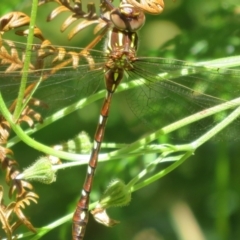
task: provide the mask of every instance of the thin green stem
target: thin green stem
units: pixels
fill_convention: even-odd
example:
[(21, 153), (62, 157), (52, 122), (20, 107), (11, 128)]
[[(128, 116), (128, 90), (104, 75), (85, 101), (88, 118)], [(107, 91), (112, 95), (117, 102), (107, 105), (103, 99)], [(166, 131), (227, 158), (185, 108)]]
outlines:
[(28, 75), (30, 62), (31, 58), (31, 49), (33, 41), (34, 35), (34, 29), (36, 20), (38, 5), (38, 0), (33, 0), (32, 2), (31, 17), (30, 21), (28, 34), (27, 41), (26, 52), (26, 56), (24, 60), (24, 64), (23, 68), (21, 81), (15, 110), (14, 109), (13, 117), (15, 123), (18, 119), (21, 113), (23, 104), (24, 95), (27, 84)]
[[(88, 97), (89, 98), (84, 98), (77, 102), (67, 107), (60, 110), (49, 117), (45, 118), (43, 123), (35, 125), (34, 129), (31, 129), (25, 130), (25, 133), (29, 136), (38, 131), (50, 125), (51, 124), (75, 111), (87, 106), (92, 103), (104, 97), (106, 91), (104, 90), (102, 90), (97, 93)], [(8, 141), (8, 145), (7, 145), (9, 148), (13, 146), (15, 144), (21, 141), (21, 140), (22, 139), (17, 136), (14, 137)]]
[(220, 112), (230, 109), (234, 108), (240, 105), (240, 98), (237, 98), (232, 100), (218, 105), (201, 111), (196, 113), (192, 115), (182, 119), (167, 126), (162, 128), (159, 130), (159, 134), (163, 134), (165, 135), (178, 129), (187, 125), (213, 115)]
[[(143, 181), (142, 182), (131, 187), (131, 192), (137, 191), (138, 190), (156, 181), (169, 173), (175, 169), (179, 166), (194, 153), (192, 152), (187, 152), (177, 161), (176, 161), (168, 167), (151, 177)], [(156, 162), (160, 162), (158, 161), (161, 160), (161, 156), (160, 159), (155, 160)], [(137, 175), (136, 179), (138, 177)], [(132, 182), (129, 183), (132, 184)]]
[(210, 139), (214, 136), (216, 135), (227, 126), (239, 117), (240, 113), (240, 107), (238, 107), (222, 121), (219, 123), (209, 131), (201, 137), (199, 138), (195, 141), (190, 144), (196, 149), (197, 148)]
[(0, 110), (3, 115), (10, 125), (13, 130), (18, 136), (21, 140), (31, 147), (39, 151), (41, 151), (47, 154), (55, 156), (64, 159), (68, 160), (69, 159), (80, 161), (87, 161), (89, 157), (89, 155), (85, 154), (78, 154), (66, 153), (68, 152), (54, 150), (54, 149), (38, 142), (33, 139), (32, 139), (23, 131), (19, 125), (14, 122), (13, 122), (11, 113), (8, 110), (4, 102), (0, 91)]
[[(55, 221), (44, 227), (37, 229), (38, 231), (36, 235), (32, 238), (29, 240), (37, 240), (42, 238), (40, 237), (42, 237), (55, 228), (65, 223), (66, 222), (71, 220), (73, 215), (73, 213), (69, 213), (71, 214), (68, 214), (61, 218), (56, 221)], [(96, 202), (89, 205), (89, 210), (91, 210), (95, 208), (98, 202)]]

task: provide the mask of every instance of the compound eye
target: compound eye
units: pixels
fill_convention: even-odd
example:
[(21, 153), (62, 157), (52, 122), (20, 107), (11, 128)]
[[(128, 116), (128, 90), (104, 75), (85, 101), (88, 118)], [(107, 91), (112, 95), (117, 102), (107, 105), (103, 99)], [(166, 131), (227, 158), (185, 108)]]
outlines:
[(143, 13), (143, 12), (136, 10), (132, 7), (122, 7), (118, 9), (114, 9), (110, 14), (110, 18), (115, 27), (120, 30), (125, 31), (134, 32), (138, 30), (144, 25), (145, 21), (145, 16)]

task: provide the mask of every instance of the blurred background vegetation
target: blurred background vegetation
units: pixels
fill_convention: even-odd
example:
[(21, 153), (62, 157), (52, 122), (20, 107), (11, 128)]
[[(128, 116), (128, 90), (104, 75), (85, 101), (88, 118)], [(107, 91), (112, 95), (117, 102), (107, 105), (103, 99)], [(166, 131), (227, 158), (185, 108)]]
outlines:
[[(215, 240), (240, 239), (240, 176), (239, 172), (240, 166), (239, 158), (240, 154), (239, 141), (228, 141), (224, 141), (216, 143), (212, 141), (199, 148), (191, 158), (176, 170), (144, 189), (139, 190), (132, 195), (132, 200), (129, 206), (110, 210), (110, 215), (122, 223), (112, 228), (107, 228), (95, 222), (91, 216), (86, 233), (86, 240), (202, 240), (206, 239)], [(140, 39), (139, 56), (155, 56), (195, 61), (208, 60), (240, 54), (240, 5), (239, 0), (165, 0), (165, 11), (159, 16), (147, 15), (146, 24), (140, 31)], [(34, 183), (35, 191), (40, 197), (38, 204), (29, 206), (26, 211), (35, 227), (40, 227), (50, 223), (74, 210), (85, 175), (86, 165), (61, 171), (57, 175), (57, 181), (50, 185), (44, 185), (40, 183)], [(49, 146), (72, 138), (81, 131), (85, 131), (93, 138), (99, 113), (100, 101), (85, 109), (78, 111), (48, 127), (32, 137)], [(96, 201), (101, 193), (112, 179), (119, 178), (127, 182), (133, 178), (144, 166), (144, 161), (149, 161), (155, 157), (147, 155), (137, 159), (130, 158), (112, 162), (100, 163), (97, 172), (91, 197), (92, 201)], [(132, 116), (130, 111), (116, 95), (111, 111), (105, 136), (105, 142), (130, 143), (146, 133), (142, 127), (135, 127), (130, 124)], [(59, 29), (67, 14), (58, 17), (50, 23), (46, 22), (46, 18), (52, 9), (57, 6), (54, 2), (39, 7), (37, 25), (50, 40), (53, 44), (69, 46), (85, 47), (92, 37), (92, 29), (80, 32), (70, 42), (67, 38), (67, 33), (61, 33)], [(19, 142), (13, 149), (16, 158), (19, 162), (20, 167), (27, 167), (38, 157), (40, 153)], [(13, 1), (2, 0), (0, 10), (2, 15), (10, 11), (21, 11), (30, 14), (31, 1)], [(41, 239), (47, 240), (58, 239), (70, 239), (71, 221), (52, 231)], [(102, 41), (97, 48), (101, 49), (103, 45)], [(162, 165), (156, 170), (160, 170), (166, 166)], [(84, 7), (88, 1), (83, 1)]]

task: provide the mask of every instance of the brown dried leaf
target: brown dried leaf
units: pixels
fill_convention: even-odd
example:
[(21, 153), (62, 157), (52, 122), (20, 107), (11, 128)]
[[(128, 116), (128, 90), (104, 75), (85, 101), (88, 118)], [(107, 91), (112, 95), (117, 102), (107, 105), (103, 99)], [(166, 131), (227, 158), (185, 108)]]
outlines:
[(28, 227), (30, 231), (36, 232), (35, 228), (33, 226), (23, 213), (21, 209), (22, 207), (24, 210), (25, 206), (26, 205), (30, 205), (32, 200), (34, 203), (38, 203), (37, 202), (36, 198), (38, 198), (38, 195), (32, 192), (25, 192), (25, 193), (22, 200), (18, 199), (18, 200), (14, 208), (14, 211), (23, 224)]
[(47, 18), (47, 21), (51, 21), (52, 20), (61, 13), (63, 12), (70, 11), (69, 8), (66, 7), (62, 5), (56, 8), (51, 12)]
[[(6, 175), (5, 179), (7, 183), (7, 184), (11, 184), (10, 183), (14, 176), (15, 173), (15, 171), (17, 176), (18, 172), (16, 169), (18, 165), (18, 163), (14, 160), (10, 159), (9, 157), (5, 157), (1, 163), (2, 169), (5, 170), (6, 170)], [(12, 154), (13, 155), (12, 151), (10, 150), (9, 150)]]
[[(42, 41), (46, 40), (45, 39), (40, 29), (36, 27), (34, 27), (34, 36)], [(26, 30), (17, 30), (15, 33), (20, 36), (28, 36), (29, 33), (29, 29), (24, 29)]]
[(82, 8), (82, 3), (79, 1), (75, 0), (71, 1), (61, 0), (44, 0), (40, 2), (41, 5), (48, 2), (57, 2), (60, 6), (56, 7), (49, 15), (47, 19), (49, 21), (53, 20), (53, 19), (61, 13), (65, 12), (69, 12), (72, 13), (64, 22), (61, 27), (61, 31), (65, 31), (72, 23), (80, 19), (85, 19), (84, 23), (79, 23), (77, 28), (76, 26), (69, 35), (69, 39), (70, 39), (78, 32), (84, 28), (88, 26), (93, 24), (98, 23), (99, 19), (100, 19), (96, 13), (96, 9), (95, 4), (91, 2), (87, 4), (87, 12), (84, 12)]
[[(2, 117), (0, 115), (0, 144), (6, 144), (8, 138), (10, 133), (10, 126), (8, 122)], [(0, 152), (1, 154), (1, 150), (0, 148)], [(0, 158), (1, 160), (1, 156)]]
[(9, 149), (2, 146), (0, 146), (0, 160), (3, 170), (4, 168), (4, 160), (6, 159), (6, 155), (11, 155), (12, 157), (13, 153), (10, 149)]
[(5, 170), (7, 169), (8, 172), (9, 170), (9, 177), (11, 181), (12, 179), (10, 174), (12, 174), (18, 166), (18, 162), (7, 157), (6, 157), (2, 163), (2, 167), (4, 171)]
[(9, 130), (10, 130), (10, 124), (5, 120), (3, 116), (0, 116), (0, 123), (2, 127), (3, 128)]
[(147, 13), (152, 14), (159, 14), (163, 11), (164, 7), (164, 0), (140, 0), (140, 2), (139, 2), (135, 0), (127, 0), (128, 3), (142, 10)]
[(0, 184), (0, 205), (2, 205), (3, 201), (3, 188)]
[(32, 118), (26, 115), (21, 116), (18, 120), (19, 125), (20, 124), (24, 122), (28, 124), (29, 126), (29, 127), (33, 128), (34, 124), (34, 122)]
[(107, 27), (108, 27), (109, 24), (105, 21), (101, 19), (100, 19), (98, 24), (94, 29), (94, 34), (100, 33), (99, 32)]
[[(11, 202), (7, 207), (3, 203), (3, 189), (0, 185), (0, 220), (3, 228), (7, 235), (9, 239), (12, 239), (12, 235), (14, 230), (22, 224), (26, 225), (31, 231), (36, 232), (32, 224), (26, 217), (22, 211), (26, 205), (30, 205), (32, 202), (37, 203), (38, 195), (30, 190), (33, 188), (31, 184), (25, 181), (21, 180), (15, 180), (16, 176), (20, 173), (16, 169), (17, 165), (18, 165), (16, 161), (9, 158), (5, 158), (1, 163), (3, 169), (6, 169), (8, 181), (12, 180), (12, 185), (9, 190), (9, 194), (10, 198), (16, 190), (16, 202)], [(13, 211), (19, 219), (19, 220), (10, 225), (10, 221), (12, 218)]]
[(65, 57), (67, 53), (66, 49), (62, 47), (60, 47), (57, 49), (57, 53), (58, 53), (54, 59), (52, 61), (53, 63), (56, 62), (64, 60)]
[(14, 29), (20, 27), (25, 26), (29, 24), (30, 20), (29, 16), (21, 12), (11, 12), (7, 14), (0, 18), (0, 32), (6, 32), (12, 29)]
[(10, 202), (12, 203), (9, 203), (7, 207), (5, 209), (5, 218), (8, 219), (9, 219), (9, 218), (11, 215), (15, 207), (16, 203), (14, 202)]
[(29, 193), (26, 189), (27, 188), (28, 190), (32, 190), (33, 188), (33, 187), (29, 182), (22, 180), (15, 179), (16, 177), (19, 173), (19, 171), (18, 170), (14, 176), (14, 178), (12, 178), (13, 182), (13, 183), (9, 190), (9, 198), (13, 198), (12, 197), (15, 191), (16, 193), (17, 199), (21, 199), (25, 198), (26, 194), (30, 194)]
[(77, 18), (73, 15), (72, 15), (68, 17), (63, 23), (60, 29), (63, 33), (71, 24), (77, 20), (79, 19)]
[[(22, 180), (20, 180), (23, 188), (25, 189), (26, 188), (30, 190), (34, 189), (33, 188), (33, 187), (29, 182)], [(31, 192), (27, 192), (27, 196), (29, 196), (29, 194), (32, 196), (34, 196), (29, 193)], [(19, 181), (18, 179), (17, 181)], [(33, 194), (35, 194), (34, 192)]]
[(79, 23), (76, 27), (74, 27), (72, 31), (69, 33), (68, 38), (71, 39), (79, 32), (85, 28), (89, 26), (94, 24), (98, 24), (99, 22), (99, 20), (83, 20), (83, 21)]
[(0, 51), (0, 55), (1, 65), (8, 65), (8, 66), (5, 70), (5, 72), (10, 72), (15, 71), (22, 68), (23, 66), (24, 56), (23, 54), (20, 58), (14, 42), (13, 41), (5, 40), (4, 39), (3, 44), (6, 46), (1, 46)]
[(85, 14), (84, 18), (85, 18), (89, 20), (99, 19), (98, 15), (96, 13), (96, 8), (94, 3), (92, 2), (91, 2), (87, 4), (87, 14)]
[[(20, 181), (16, 181), (17, 180), (13, 181), (13, 182), (9, 189), (9, 193), (8, 194), (10, 199), (11, 199), (15, 191), (17, 194), (18, 195), (20, 195), (24, 193), (25, 191), (22, 186), (22, 185)], [(10, 175), (9, 173), (8, 175)]]
[(35, 121), (40, 122), (44, 121), (43, 120), (40, 114), (28, 106), (31, 106), (29, 105), (40, 106), (38, 105), (34, 105), (34, 99), (30, 99), (27, 106), (25, 108), (22, 112), (20, 118), (19, 116), (18, 123), (21, 124), (23, 122), (27, 123), (31, 128), (34, 127)]
[(12, 235), (12, 230), (9, 221), (9, 219), (14, 209), (15, 205), (15, 203), (14, 202), (9, 204), (7, 207), (3, 204), (3, 188), (4, 187), (0, 186), (0, 219), (2, 226), (3, 230), (6, 232), (7, 236), (11, 237)]
[(94, 217), (95, 220), (101, 224), (102, 224), (108, 227), (112, 227), (120, 223), (121, 222), (110, 218), (107, 213), (106, 210), (106, 209), (96, 207), (95, 209), (91, 211), (91, 213)]
[(36, 231), (34, 227), (31, 223), (26, 217), (21, 210), (20, 207), (19, 208), (15, 208), (15, 212), (18, 217), (23, 224), (31, 231), (35, 233), (36, 233)]
[(49, 48), (49, 47), (53, 49), (54, 50), (55, 49), (52, 45), (52, 43), (48, 40), (47, 39), (45, 40), (41, 43), (41, 49), (43, 49), (47, 47)]
[[(22, 225), (22, 222), (19, 220), (15, 222), (11, 225), (12, 232), (14, 232), (18, 227)], [(17, 235), (16, 238), (17, 240)], [(14, 239), (15, 239), (15, 238), (14, 237)]]
[(69, 52), (70, 56), (71, 54), (72, 60), (72, 64), (73, 68), (77, 68), (79, 66), (79, 62), (80, 58), (79, 54), (77, 54), (74, 52)]

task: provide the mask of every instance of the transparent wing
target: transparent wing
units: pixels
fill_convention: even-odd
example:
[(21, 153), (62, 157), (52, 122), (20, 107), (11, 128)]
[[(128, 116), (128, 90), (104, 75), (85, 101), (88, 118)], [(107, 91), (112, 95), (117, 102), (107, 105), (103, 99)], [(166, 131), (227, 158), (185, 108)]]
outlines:
[[(239, 96), (240, 89), (239, 82), (240, 71), (238, 70), (212, 68), (208, 69), (203, 66), (198, 66), (181, 61), (158, 58), (139, 58), (133, 63), (134, 69), (128, 72), (129, 80), (138, 79), (142, 79), (142, 84), (127, 93), (127, 100), (132, 111), (138, 118), (144, 121), (152, 128), (160, 128), (197, 112), (205, 110), (219, 104), (235, 98)], [(53, 112), (90, 95), (100, 88), (104, 88), (103, 73), (104, 64), (107, 60), (104, 53), (100, 51), (83, 52), (85, 50), (78, 48), (56, 48), (38, 49), (34, 46), (31, 59), (31, 63), (27, 80), (27, 85), (34, 93), (32, 97), (44, 102), (49, 110), (44, 110), (45, 116)], [(21, 44), (15, 44), (14, 47), (5, 48), (1, 48), (0, 55), (1, 59), (0, 70), (0, 89), (6, 102), (11, 106), (17, 97), (18, 91), (20, 84), (25, 53), (25, 45)], [(221, 112), (221, 113), (197, 122), (188, 127), (181, 130), (181, 139), (191, 139), (201, 135), (208, 129), (225, 117), (230, 112)], [(37, 86), (36, 89), (30, 87)], [(239, 124), (237, 119), (236, 123)]]
[[(103, 83), (103, 67), (106, 60), (103, 53), (99, 51), (84, 52), (84, 50), (79, 48), (53, 48), (49, 47), (45, 49), (37, 49), (37, 46), (33, 46), (31, 53), (31, 62), (27, 79), (27, 86), (26, 95), (33, 93), (32, 98), (40, 100), (49, 110), (44, 110), (43, 113), (52, 113), (57, 110), (88, 96), (96, 91)], [(17, 98), (23, 72), (22, 68), (26, 54), (25, 45), (18, 43), (14, 43), (14, 47), (5, 44), (4, 48), (2, 47), (0, 51), (0, 89), (4, 99), (9, 108), (13, 104), (15, 99)]]
[[(128, 73), (132, 79), (137, 79), (141, 78), (144, 83), (132, 91), (128, 93), (127, 100), (130, 107), (135, 115), (139, 118), (144, 120), (150, 127), (159, 128), (170, 124), (200, 111), (204, 114), (204, 110), (233, 99), (239, 96), (240, 90), (240, 71), (232, 69), (222, 70), (218, 68), (212, 68), (206, 69), (206, 67), (200, 66), (177, 60), (171, 60), (159, 58), (139, 58), (134, 64), (134, 70)], [(181, 139), (189, 140), (198, 137), (209, 129), (215, 124), (226, 117), (229, 112), (222, 112), (211, 117), (208, 117), (202, 120), (192, 124), (188, 127), (183, 129), (179, 132)], [(235, 123), (239, 124), (238, 119)]]

